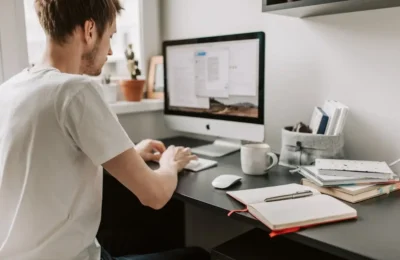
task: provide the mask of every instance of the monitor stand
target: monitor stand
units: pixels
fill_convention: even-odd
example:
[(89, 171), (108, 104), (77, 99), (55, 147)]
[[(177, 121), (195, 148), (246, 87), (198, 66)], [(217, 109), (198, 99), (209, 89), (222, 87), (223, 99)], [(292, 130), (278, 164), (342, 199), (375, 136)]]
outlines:
[(221, 157), (237, 151), (240, 150), (241, 145), (241, 141), (239, 140), (225, 139), (217, 139), (211, 144), (192, 148), (191, 150), (194, 154), (203, 155), (211, 157)]

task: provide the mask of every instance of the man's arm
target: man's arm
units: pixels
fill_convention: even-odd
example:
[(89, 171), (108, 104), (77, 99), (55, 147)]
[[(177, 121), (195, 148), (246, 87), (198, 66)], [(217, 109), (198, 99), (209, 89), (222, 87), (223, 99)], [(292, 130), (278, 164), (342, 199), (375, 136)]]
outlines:
[[(177, 174), (191, 159), (195, 159), (188, 149), (170, 147), (165, 151), (164, 145), (154, 141), (147, 141), (137, 146), (137, 150), (115, 115), (104, 101), (94, 85), (88, 83), (68, 99), (60, 98), (63, 103), (56, 107), (60, 109), (60, 124), (63, 128), (67, 138), (71, 138), (72, 143), (89, 157), (95, 165), (101, 165), (113, 176), (136, 195), (143, 204), (156, 209), (163, 207), (172, 196), (177, 184)], [(141, 156), (151, 160), (160, 159), (160, 169), (153, 171), (146, 164)], [(64, 87), (72, 86), (79, 87), (77, 82), (72, 82)], [(157, 155), (152, 154), (154, 150), (162, 154), (161, 158)]]
[(191, 155), (189, 150), (178, 147), (178, 148), (171, 146), (163, 154), (160, 160), (160, 168), (154, 171), (150, 169), (135, 149), (132, 148), (124, 152), (103, 164), (103, 167), (113, 176), (126, 187), (136, 195), (143, 205), (148, 206), (154, 209), (161, 209), (170, 200), (177, 185), (177, 174), (189, 161), (197, 158)]

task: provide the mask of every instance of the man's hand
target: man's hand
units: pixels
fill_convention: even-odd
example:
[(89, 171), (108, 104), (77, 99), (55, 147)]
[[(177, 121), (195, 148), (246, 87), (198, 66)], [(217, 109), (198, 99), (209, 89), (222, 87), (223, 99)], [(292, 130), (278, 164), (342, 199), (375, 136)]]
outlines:
[(191, 151), (189, 148), (170, 146), (162, 156), (160, 160), (160, 167), (164, 169), (172, 169), (175, 171), (179, 172), (192, 160), (196, 160), (198, 159), (196, 155), (192, 155)]
[(136, 150), (143, 159), (145, 161), (159, 161), (161, 157), (162, 154), (166, 149), (165, 145), (162, 142), (148, 139), (142, 141), (135, 146)]
[[(192, 160), (198, 159), (195, 155), (192, 155), (189, 148), (178, 147), (170, 146), (167, 151), (161, 142), (150, 140), (145, 140), (138, 144), (135, 149), (131, 148), (103, 164), (103, 167), (114, 177), (137, 196), (143, 205), (148, 206), (154, 209), (160, 209), (170, 200), (177, 186), (178, 180), (178, 172)], [(154, 155), (152, 151), (158, 151), (162, 155), (159, 161), (160, 168), (154, 171), (145, 163), (143, 159), (148, 160), (153, 160), (158, 159), (161, 155)]]

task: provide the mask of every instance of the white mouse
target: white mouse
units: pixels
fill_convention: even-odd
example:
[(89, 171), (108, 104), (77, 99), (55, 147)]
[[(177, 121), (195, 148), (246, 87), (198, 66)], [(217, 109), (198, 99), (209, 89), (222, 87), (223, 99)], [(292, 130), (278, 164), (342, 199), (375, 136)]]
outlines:
[(212, 182), (212, 186), (219, 189), (223, 189), (227, 188), (240, 181), (241, 181), (242, 177), (235, 175), (231, 175), (227, 174), (225, 175), (221, 175), (215, 178)]

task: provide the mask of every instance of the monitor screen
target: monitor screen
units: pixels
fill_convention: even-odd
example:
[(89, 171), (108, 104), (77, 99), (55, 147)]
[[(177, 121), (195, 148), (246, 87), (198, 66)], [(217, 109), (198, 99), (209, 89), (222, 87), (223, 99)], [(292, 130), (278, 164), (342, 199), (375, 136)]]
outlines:
[(262, 33), (251, 33), (246, 34), (164, 42), (164, 59), (166, 98), (166, 113), (179, 115), (258, 123), (263, 124), (264, 62), (264, 39)]

